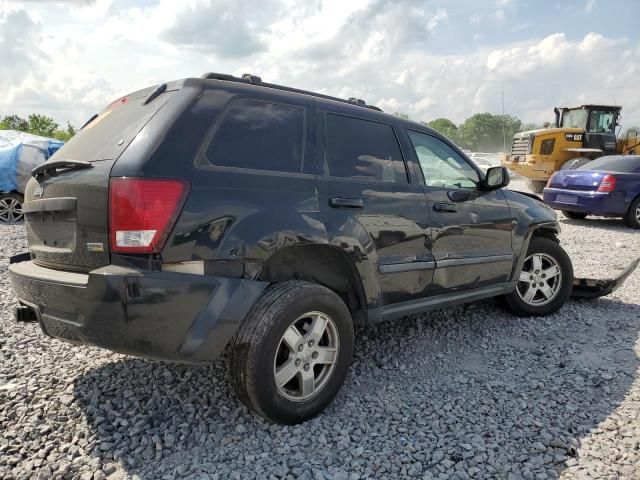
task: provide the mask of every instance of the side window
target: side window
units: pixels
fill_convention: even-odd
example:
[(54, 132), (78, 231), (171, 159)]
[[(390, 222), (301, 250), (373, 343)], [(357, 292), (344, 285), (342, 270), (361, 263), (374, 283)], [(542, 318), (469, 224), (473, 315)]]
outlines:
[(589, 133), (615, 133), (614, 113), (610, 111), (593, 110), (590, 114), (589, 127)]
[(304, 113), (303, 108), (247, 99), (234, 102), (220, 123), (206, 151), (207, 160), (212, 165), (286, 172), (300, 172), (304, 148)]
[(407, 131), (419, 161), (427, 187), (428, 186), (461, 189), (469, 189), (476, 188), (479, 178), (478, 173), (470, 166), (468, 162), (447, 144), (433, 136), (413, 131)]
[(326, 118), (326, 155), (330, 176), (345, 177), (388, 182), (408, 183), (406, 169), (394, 130), (390, 125), (333, 114), (328, 114)]

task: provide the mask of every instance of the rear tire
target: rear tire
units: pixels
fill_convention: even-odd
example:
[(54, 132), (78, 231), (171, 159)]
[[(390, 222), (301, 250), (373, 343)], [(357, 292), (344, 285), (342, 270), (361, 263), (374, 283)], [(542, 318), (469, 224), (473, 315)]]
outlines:
[(587, 213), (581, 212), (577, 212), (565, 210), (562, 210), (563, 215), (568, 218), (571, 219), (585, 219), (588, 215)]
[(344, 381), (351, 363), (354, 339), (350, 312), (340, 297), (326, 287), (303, 281), (288, 281), (269, 286), (252, 308), (230, 344), (229, 369), (232, 385), (238, 396), (248, 407), (270, 421), (285, 424), (297, 424), (313, 417), (326, 408), (336, 395)]
[(551, 239), (544, 237), (533, 237), (530, 243), (522, 270), (519, 274), (516, 289), (512, 292), (504, 296), (506, 307), (512, 313), (518, 316), (546, 316), (556, 311), (563, 306), (571, 294), (573, 283), (573, 270), (571, 261), (568, 255), (558, 243)]
[(547, 181), (534, 180), (530, 180), (530, 187), (534, 193), (543, 193), (544, 188), (546, 187)]
[(22, 195), (15, 193), (2, 193), (0, 196), (0, 223), (17, 223), (23, 220), (23, 210), (22, 212), (23, 199)]
[(623, 220), (628, 227), (636, 229), (640, 229), (640, 195), (632, 202)]

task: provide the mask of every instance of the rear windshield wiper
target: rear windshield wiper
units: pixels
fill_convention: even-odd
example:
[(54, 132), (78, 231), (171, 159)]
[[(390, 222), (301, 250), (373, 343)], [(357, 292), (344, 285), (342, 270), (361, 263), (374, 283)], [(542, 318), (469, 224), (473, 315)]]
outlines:
[(93, 166), (90, 162), (86, 161), (74, 160), (59, 160), (55, 161), (44, 162), (36, 167), (31, 171), (31, 175), (34, 177), (45, 174), (50, 171), (54, 172), (58, 169), (67, 169), (74, 170), (92, 168)]
[(83, 129), (99, 116), (98, 115), (97, 113), (93, 115), (92, 115), (79, 130), (81, 130)]
[(146, 105), (153, 101), (156, 98), (166, 91), (167, 87), (167, 83), (162, 83), (146, 98), (142, 104), (142, 105)]

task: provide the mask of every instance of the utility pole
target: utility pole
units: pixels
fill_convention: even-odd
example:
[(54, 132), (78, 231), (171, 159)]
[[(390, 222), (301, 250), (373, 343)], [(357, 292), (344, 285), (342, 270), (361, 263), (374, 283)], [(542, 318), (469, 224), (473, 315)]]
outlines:
[(504, 93), (504, 89), (503, 85), (501, 90), (502, 104), (502, 118), (503, 140), (503, 154), (506, 153), (506, 138), (505, 117), (505, 110)]

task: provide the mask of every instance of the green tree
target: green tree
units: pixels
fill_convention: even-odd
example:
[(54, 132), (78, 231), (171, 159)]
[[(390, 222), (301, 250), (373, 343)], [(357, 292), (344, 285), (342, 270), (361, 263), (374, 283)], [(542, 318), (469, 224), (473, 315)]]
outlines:
[(60, 129), (58, 124), (50, 117), (44, 115), (32, 114), (26, 120), (16, 115), (10, 115), (4, 116), (0, 122), (0, 130), (18, 130), (36, 135), (58, 139), (66, 142), (75, 135), (76, 131), (74, 126), (68, 121), (66, 129)]
[(28, 117), (29, 128), (28, 130), (31, 134), (47, 137), (52, 137), (59, 126), (52, 118), (44, 115), (33, 114)]
[(496, 115), (486, 112), (473, 115), (465, 120), (458, 128), (459, 140), (459, 144), (463, 147), (476, 151), (491, 152), (498, 152), (503, 151), (503, 146), (505, 142), (507, 147), (511, 144), (514, 134), (521, 131), (522, 124), (521, 120), (516, 117), (508, 115)]
[(28, 131), (29, 126), (28, 121), (14, 114), (15, 115), (4, 116), (0, 123), (0, 130), (9, 130)]
[(55, 131), (52, 136), (57, 139), (65, 142), (75, 135), (76, 131), (74, 126), (69, 122), (67, 122), (67, 129), (65, 130), (59, 129), (55, 130)]
[(458, 128), (451, 120), (444, 118), (439, 118), (426, 123), (426, 125), (442, 134), (454, 142), (454, 143), (458, 143)]

